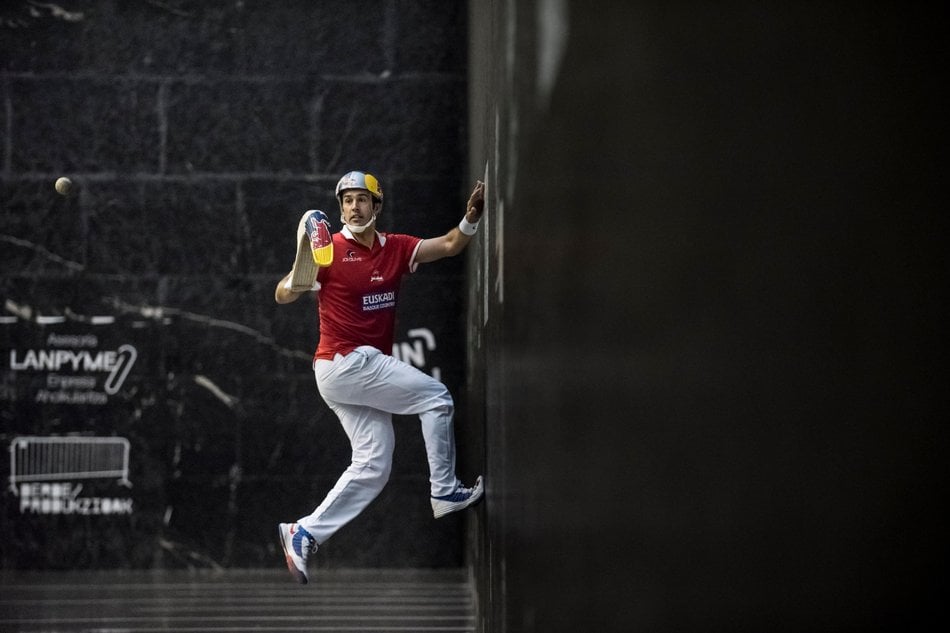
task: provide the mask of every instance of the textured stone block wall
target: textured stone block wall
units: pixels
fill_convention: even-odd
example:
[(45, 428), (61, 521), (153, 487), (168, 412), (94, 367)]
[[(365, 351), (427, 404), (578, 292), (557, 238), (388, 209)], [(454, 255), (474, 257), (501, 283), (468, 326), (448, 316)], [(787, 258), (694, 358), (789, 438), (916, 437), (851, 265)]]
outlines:
[[(302, 211), (318, 207), (337, 217), (332, 188), (343, 172), (361, 168), (379, 174), (387, 194), (382, 229), (428, 236), (445, 232), (460, 217), (468, 183), (462, 182), (466, 152), (466, 17), (463, 3), (427, 1), (156, 2), (118, 1), (3, 4), (0, 15), (0, 470), (29, 467), (53, 479), (3, 487), (0, 557), (2, 567), (280, 566), (274, 524), (310, 512), (349, 461), (347, 437), (316, 393), (309, 361), (317, 339), (314, 305), (307, 301), (280, 307), (273, 302), (273, 286), (292, 264), (294, 231)], [(461, 561), (458, 518), (434, 523), (428, 506), (427, 467), (416, 418), (397, 418), (397, 457), (392, 482), (366, 514), (323, 547), (315, 565), (455, 565)], [(463, 260), (425, 266), (406, 283), (397, 334), (400, 352), (427, 372), (438, 373), (457, 394), (463, 371), (461, 335)], [(124, 437), (130, 441), (129, 488), (114, 477), (61, 476), (12, 449), (15, 437)], [(79, 186), (77, 195), (65, 199), (53, 193), (52, 182), (66, 174)], [(55, 365), (40, 361), (41, 352), (71, 352)]]

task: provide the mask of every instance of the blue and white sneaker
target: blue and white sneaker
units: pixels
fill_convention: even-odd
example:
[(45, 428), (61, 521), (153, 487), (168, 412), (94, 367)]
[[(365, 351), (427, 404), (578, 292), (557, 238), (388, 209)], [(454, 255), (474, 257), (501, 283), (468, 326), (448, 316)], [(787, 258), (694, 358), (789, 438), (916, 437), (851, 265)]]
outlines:
[(308, 583), (307, 563), (308, 555), (317, 551), (317, 543), (308, 532), (297, 524), (280, 523), (278, 527), (281, 545), (284, 551), (287, 565), (290, 572), (299, 583), (304, 584)]
[(437, 497), (431, 497), (431, 502), (434, 516), (437, 520), (447, 514), (461, 510), (477, 502), (482, 497), (484, 490), (483, 483), (483, 479), (480, 475), (476, 480), (475, 485), (471, 488), (466, 488), (460, 484), (456, 491), (449, 495)]

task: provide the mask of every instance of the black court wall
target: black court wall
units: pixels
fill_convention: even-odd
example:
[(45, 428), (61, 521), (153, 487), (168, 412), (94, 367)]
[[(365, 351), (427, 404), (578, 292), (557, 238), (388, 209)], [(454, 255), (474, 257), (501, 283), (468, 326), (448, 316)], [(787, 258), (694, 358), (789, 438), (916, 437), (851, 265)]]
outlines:
[(946, 59), (941, 22), (929, 8), (901, 3), (650, 3), (499, 0), (471, 5), (471, 177), (488, 174), (490, 211), (470, 263), (470, 408), (483, 422), (488, 497), (471, 523), (471, 563), (480, 589), (481, 631), (823, 631), (916, 630), (936, 614), (946, 555), (946, 523), (938, 513), (946, 494), (946, 396), (942, 331), (946, 319), (945, 100), (939, 88)]
[[(317, 393), (309, 364), (317, 337), (313, 302), (276, 306), (273, 287), (292, 265), (297, 221), (307, 208), (325, 209), (336, 222), (333, 187), (344, 172), (358, 168), (379, 174), (387, 197), (381, 228), (431, 237), (457, 223), (470, 184), (462, 182), (466, 157), (466, 15), (464, 3), (423, 1), (160, 2), (63, 0), (55, 3), (4, 2), (0, 8), (0, 429), (0, 568), (282, 567), (274, 525), (312, 511), (349, 462), (348, 439)], [(397, 419), (397, 451), (392, 479), (376, 503), (320, 550), (313, 566), (440, 567), (462, 564), (461, 518), (433, 521), (428, 499), (428, 469), (417, 419)], [(458, 394), (463, 374), (464, 259), (425, 266), (404, 285), (395, 354), (444, 380)], [(62, 175), (73, 177), (79, 192), (67, 199), (55, 194), (52, 182)]]

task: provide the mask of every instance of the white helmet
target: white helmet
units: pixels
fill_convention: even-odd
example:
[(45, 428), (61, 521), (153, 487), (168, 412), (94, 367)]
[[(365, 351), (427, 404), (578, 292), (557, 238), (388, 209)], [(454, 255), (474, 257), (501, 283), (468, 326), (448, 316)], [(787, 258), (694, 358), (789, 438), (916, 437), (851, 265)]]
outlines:
[(383, 192), (378, 180), (376, 177), (369, 173), (358, 171), (352, 171), (347, 173), (341, 178), (336, 187), (336, 196), (340, 198), (342, 191), (350, 189), (361, 189), (369, 191), (373, 197), (377, 202), (382, 203), (383, 199)]

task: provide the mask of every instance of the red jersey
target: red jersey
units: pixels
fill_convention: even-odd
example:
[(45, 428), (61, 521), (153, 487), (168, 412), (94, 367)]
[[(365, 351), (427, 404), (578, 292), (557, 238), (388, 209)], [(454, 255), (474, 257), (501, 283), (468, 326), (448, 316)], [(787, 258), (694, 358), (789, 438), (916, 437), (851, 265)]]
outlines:
[(347, 228), (333, 235), (333, 263), (328, 267), (320, 268), (317, 279), (319, 286), (317, 293), (320, 333), (315, 359), (333, 359), (336, 353), (345, 355), (361, 345), (370, 345), (389, 355), (392, 351), (397, 299), (402, 276), (416, 269), (415, 255), (422, 238), (401, 234), (377, 233), (372, 249), (367, 248), (354, 239)]

